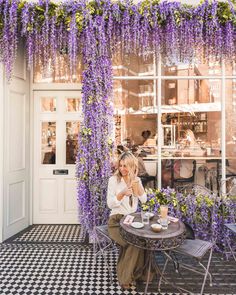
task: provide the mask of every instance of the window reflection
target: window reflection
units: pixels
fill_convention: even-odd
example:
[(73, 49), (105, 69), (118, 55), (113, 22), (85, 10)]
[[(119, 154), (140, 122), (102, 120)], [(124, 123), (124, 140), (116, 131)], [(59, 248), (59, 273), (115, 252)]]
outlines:
[(125, 81), (115, 80), (113, 88), (115, 109), (121, 111), (122, 114), (126, 113), (127, 114), (135, 114), (135, 112), (140, 111), (145, 113), (154, 111), (156, 107), (156, 101), (154, 98), (154, 82), (151, 80), (139, 80)]
[(187, 64), (181, 63), (175, 64), (171, 66), (162, 66), (162, 75), (165, 76), (209, 76), (214, 75), (216, 76), (221, 75), (221, 66), (219, 62), (210, 62), (207, 64)]
[(233, 62), (229, 63), (227, 61), (225, 65), (226, 75), (232, 76), (233, 74), (235, 77), (236, 73), (236, 62)]
[(122, 55), (119, 51), (118, 53), (114, 55), (112, 61), (113, 67), (113, 75), (116, 76), (150, 76), (154, 75), (154, 69), (153, 56), (151, 53), (149, 56), (145, 57), (145, 59), (136, 55), (132, 54), (126, 55)]
[(42, 67), (39, 62), (34, 66), (34, 83), (81, 83), (82, 79), (82, 72), (83, 70), (82, 59), (80, 58), (79, 57), (76, 69), (72, 74), (70, 67), (69, 59), (68, 55), (66, 51), (61, 50), (60, 53), (57, 54), (55, 58), (55, 66), (53, 66), (52, 61), (50, 58), (47, 67)]
[(231, 79), (233, 80), (226, 80), (226, 99), (227, 97), (226, 104), (226, 154), (226, 158), (228, 159), (227, 163), (226, 172), (226, 176), (236, 175), (236, 121), (236, 79)]
[(56, 110), (56, 98), (54, 97), (41, 97), (41, 111), (44, 112), (55, 112)]
[(185, 104), (210, 103), (214, 103), (219, 104), (221, 95), (221, 82), (217, 79), (210, 79), (206, 80), (162, 80), (162, 104), (172, 106), (172, 105)]
[(56, 164), (56, 122), (42, 122), (41, 144), (41, 163), (44, 164)]
[(79, 110), (80, 103), (80, 99), (78, 98), (67, 98), (66, 101), (66, 111), (69, 112), (78, 112)]
[(68, 121), (70, 122), (66, 122), (66, 164), (75, 164), (77, 154), (78, 150), (78, 136), (80, 127), (80, 123), (77, 121)]

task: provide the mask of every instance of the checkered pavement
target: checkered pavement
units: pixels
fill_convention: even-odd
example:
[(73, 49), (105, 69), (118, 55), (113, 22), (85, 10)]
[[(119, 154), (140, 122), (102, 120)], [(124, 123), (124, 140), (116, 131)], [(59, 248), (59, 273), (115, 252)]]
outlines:
[[(119, 286), (115, 273), (117, 257), (117, 252), (108, 252), (107, 257), (108, 261), (114, 275), (114, 281), (111, 286), (104, 260), (101, 256), (97, 257), (96, 263), (94, 263), (94, 255), (92, 245), (84, 243), (84, 240), (78, 238), (78, 231), (74, 230), (75, 238), (71, 236), (72, 231), (70, 226), (64, 226), (64, 235), (60, 236), (55, 234), (53, 238), (49, 239), (52, 230), (55, 226), (46, 225), (41, 227), (41, 231), (35, 226), (26, 231), (10, 242), (0, 244), (0, 295), (65, 295), (78, 295), (82, 294), (91, 295), (134, 295), (143, 294), (144, 284), (139, 284), (134, 288), (124, 291)], [(236, 295), (236, 263), (232, 260), (227, 261), (222, 259), (222, 256), (214, 253), (210, 270), (213, 275), (213, 285), (211, 288), (207, 283), (205, 289), (205, 294), (231, 294)], [(182, 276), (175, 274), (173, 267), (170, 262), (167, 272), (167, 276), (179, 286), (187, 284), (189, 288), (195, 295), (199, 292), (202, 280), (202, 277), (196, 274), (185, 271), (182, 272)], [(179, 294), (170, 286), (163, 284), (161, 294), (170, 295)], [(157, 295), (157, 287), (156, 283), (151, 283), (148, 295)], [(158, 254), (158, 264), (162, 265), (164, 260)], [(19, 242), (13, 242), (15, 239)]]

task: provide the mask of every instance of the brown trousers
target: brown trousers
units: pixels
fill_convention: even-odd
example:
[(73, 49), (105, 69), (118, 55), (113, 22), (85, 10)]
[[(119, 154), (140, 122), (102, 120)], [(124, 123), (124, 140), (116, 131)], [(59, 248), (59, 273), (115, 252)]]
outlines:
[(120, 285), (127, 285), (133, 282), (138, 279), (144, 279), (145, 277), (144, 275), (143, 277), (144, 269), (145, 255), (145, 251), (129, 244), (124, 240), (122, 238), (120, 234), (119, 227), (120, 219), (124, 216), (120, 214), (110, 216), (108, 223), (108, 229), (110, 237), (118, 244), (120, 245), (120, 249), (119, 256), (117, 264), (117, 274), (118, 280)]

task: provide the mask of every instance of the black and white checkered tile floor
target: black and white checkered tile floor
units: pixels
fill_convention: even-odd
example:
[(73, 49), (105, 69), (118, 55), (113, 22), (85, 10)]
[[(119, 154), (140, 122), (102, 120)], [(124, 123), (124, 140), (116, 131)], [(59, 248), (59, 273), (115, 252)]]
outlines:
[[(42, 239), (40, 243), (6, 243), (0, 244), (0, 295), (4, 295), (8, 294), (13, 295), (17, 294), (24, 295), (38, 294), (43, 295), (58, 295), (62, 294), (67, 295), (83, 294), (106, 295), (121, 295), (130, 294), (135, 295), (142, 294), (142, 286), (131, 290), (122, 291), (117, 282), (116, 276), (112, 286), (110, 283), (107, 271), (102, 257), (98, 257), (95, 265), (94, 261), (93, 250), (92, 246), (84, 243), (67, 243), (64, 237), (64, 243), (43, 243)], [(227, 262), (221, 260), (219, 256), (214, 255), (212, 263), (213, 265), (214, 287), (206, 286), (206, 294), (236, 294), (236, 264), (232, 261)], [(195, 277), (191, 274), (187, 274), (187, 279), (193, 286), (195, 295), (200, 289), (200, 284), (199, 277)], [(112, 268), (115, 275), (115, 269), (117, 254), (113, 252), (108, 254), (109, 264)], [(174, 290), (167, 286), (163, 285), (163, 294), (177, 294)], [(151, 286), (150, 291), (155, 291), (157, 286)], [(27, 239), (32, 240), (28, 234)], [(26, 241), (21, 237), (22, 242)], [(150, 292), (149, 294), (159, 294)]]
[(7, 242), (20, 243), (67, 243), (71, 244), (86, 243), (87, 239), (86, 232), (79, 225), (73, 224), (71, 225), (33, 225), (29, 227), (25, 230), (7, 240)]

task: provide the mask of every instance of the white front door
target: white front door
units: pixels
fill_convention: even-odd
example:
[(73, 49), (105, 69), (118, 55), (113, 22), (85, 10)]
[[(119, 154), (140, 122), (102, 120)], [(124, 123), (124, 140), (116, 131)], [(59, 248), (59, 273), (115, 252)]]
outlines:
[(81, 114), (81, 91), (65, 91), (34, 91), (34, 180), (33, 213), (33, 224), (44, 223), (65, 224), (78, 223), (78, 213), (76, 197), (75, 163), (78, 146), (78, 134), (80, 126)]

